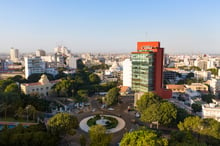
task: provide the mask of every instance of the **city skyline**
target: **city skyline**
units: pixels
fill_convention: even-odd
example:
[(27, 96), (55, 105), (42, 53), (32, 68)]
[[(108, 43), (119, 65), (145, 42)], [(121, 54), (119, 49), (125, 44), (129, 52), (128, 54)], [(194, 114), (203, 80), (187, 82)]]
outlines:
[(103, 1), (99, 0), (65, 1), (52, 0), (42, 1), (44, 0), (34, 1), (23, 0), (17, 1), (12, 2), (6, 1), (0, 1), (0, 19), (4, 22), (0, 24), (1, 40), (0, 49), (0, 53), (9, 53), (10, 48), (13, 47), (20, 50), (20, 52), (34, 52), (38, 49), (43, 49), (47, 52), (54, 52), (51, 50), (59, 45), (67, 46), (73, 53), (87, 52), (104, 53), (110, 52), (115, 53), (129, 53), (136, 48), (136, 42), (147, 41), (160, 41), (162, 45), (165, 49), (165, 53), (220, 53), (220, 44), (217, 40), (220, 36), (220, 30), (218, 26), (220, 23), (218, 16), (220, 14), (219, 7), (220, 2), (216, 0), (208, 1), (190, 0), (180, 1), (169, 0), (165, 1), (159, 0), (155, 1), (147, 0), (140, 0), (136, 1), (130, 0), (123, 0), (119, 1), (115, 0)]

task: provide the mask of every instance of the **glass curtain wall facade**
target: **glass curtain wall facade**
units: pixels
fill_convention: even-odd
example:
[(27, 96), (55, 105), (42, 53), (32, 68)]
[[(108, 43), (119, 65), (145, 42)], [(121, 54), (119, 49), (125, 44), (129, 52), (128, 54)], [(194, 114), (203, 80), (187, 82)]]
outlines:
[(154, 54), (147, 51), (141, 51), (143, 52), (132, 53), (131, 57), (132, 61), (132, 90), (136, 91), (137, 92), (144, 92), (153, 91), (154, 89)]

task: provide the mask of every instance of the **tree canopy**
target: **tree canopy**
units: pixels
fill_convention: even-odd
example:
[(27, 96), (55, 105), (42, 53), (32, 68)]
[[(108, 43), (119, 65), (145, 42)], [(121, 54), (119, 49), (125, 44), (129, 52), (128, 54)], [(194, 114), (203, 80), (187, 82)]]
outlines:
[(171, 124), (176, 120), (177, 114), (177, 110), (175, 106), (171, 103), (167, 102), (162, 102), (160, 103), (151, 105), (142, 112), (141, 120), (145, 122), (152, 122), (157, 121), (161, 124), (163, 125), (167, 125)]
[(93, 73), (89, 75), (89, 80), (91, 84), (99, 84), (101, 80), (100, 79), (98, 75)]
[(140, 130), (129, 132), (125, 134), (124, 135), (120, 143), (120, 146), (168, 146), (168, 140), (164, 138), (163, 138), (154, 131), (146, 129), (142, 129)]
[(115, 87), (111, 89), (110, 89), (105, 97), (105, 101), (107, 105), (112, 105), (118, 102), (118, 98), (120, 94), (119, 95), (119, 91), (120, 89), (116, 87)]
[(104, 126), (100, 125), (95, 125), (91, 127), (90, 128), (89, 133), (91, 144), (89, 145), (94, 146), (108, 146), (111, 140), (112, 135), (111, 137), (111, 135), (106, 133), (106, 128)]
[(53, 133), (52, 134), (58, 135), (56, 134), (69, 134), (67, 133), (72, 131), (70, 130), (76, 129), (78, 126), (78, 121), (76, 117), (71, 115), (67, 113), (59, 113), (57, 114), (48, 120), (48, 126), (49, 130)]
[(193, 112), (197, 113), (195, 112), (201, 112), (202, 110), (202, 106), (199, 104), (195, 103), (194, 102), (191, 106), (193, 110)]
[(10, 129), (9, 129), (5, 127), (3, 129), (0, 133), (0, 145), (3, 146), (54, 146), (58, 145), (59, 137), (52, 135), (49, 133), (48, 133), (45, 125), (41, 124), (29, 126), (30, 127), (25, 128), (20, 124), (14, 128)]
[(218, 69), (216, 68), (209, 68), (211, 69), (207, 69), (207, 71), (211, 71), (211, 75), (212, 74), (216, 76), (218, 75)]
[(213, 119), (201, 119), (201, 118), (197, 116), (192, 116), (194, 117), (189, 117), (184, 120), (184, 122), (181, 122), (178, 124), (178, 128), (182, 131), (187, 131), (197, 135), (197, 137), (200, 141), (204, 142), (209, 145), (220, 145), (220, 123), (217, 121)]
[(176, 120), (177, 114), (177, 109), (173, 104), (166, 101), (162, 100), (162, 98), (156, 94), (152, 92), (148, 92), (141, 96), (141, 97), (137, 102), (137, 108), (138, 110), (141, 114), (141, 120), (144, 122), (152, 122), (157, 121), (161, 124), (164, 125), (168, 125), (172, 123)]
[(161, 97), (160, 97), (156, 94), (152, 92), (145, 92), (147, 93), (143, 93), (145, 94), (141, 96), (141, 97), (137, 102), (137, 107), (138, 111), (142, 113), (145, 109), (149, 107), (150, 105), (159, 103), (162, 99)]

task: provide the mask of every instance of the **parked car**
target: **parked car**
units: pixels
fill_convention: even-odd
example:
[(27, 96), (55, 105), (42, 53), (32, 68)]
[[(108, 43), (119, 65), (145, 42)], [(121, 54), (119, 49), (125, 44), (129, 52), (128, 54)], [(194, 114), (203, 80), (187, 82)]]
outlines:
[(115, 109), (111, 108), (108, 108), (109, 111), (113, 111)]

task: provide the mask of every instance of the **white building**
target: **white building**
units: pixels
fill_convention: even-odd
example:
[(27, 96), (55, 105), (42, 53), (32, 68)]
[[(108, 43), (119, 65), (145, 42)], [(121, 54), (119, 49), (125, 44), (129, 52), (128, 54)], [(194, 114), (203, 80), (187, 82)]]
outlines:
[(40, 57), (33, 57), (31, 58), (25, 57), (25, 78), (27, 79), (31, 74), (38, 73), (44, 73), (45, 71), (45, 61), (44, 63)]
[(126, 86), (131, 87), (132, 83), (132, 64), (130, 59), (125, 59), (123, 62), (123, 86)]
[(10, 51), (10, 60), (13, 62), (18, 62), (19, 60), (19, 50), (17, 49), (11, 48)]
[(44, 50), (40, 50), (40, 49), (36, 51), (36, 56), (46, 56), (46, 52)]
[(203, 79), (205, 81), (211, 79), (211, 72), (209, 71), (194, 71), (194, 77), (197, 79)]
[(71, 56), (68, 57), (66, 61), (69, 68), (74, 69), (78, 68), (77, 67), (77, 60), (80, 58), (75, 57), (71, 55)]
[(117, 72), (121, 71), (121, 68), (118, 62), (116, 61), (114, 61), (114, 62), (110, 68), (109, 67), (110, 72)]
[(51, 81), (48, 80), (47, 76), (43, 74), (38, 82), (34, 83), (22, 83), (21, 86), (21, 90), (26, 94), (38, 94), (40, 96), (48, 96), (51, 89), (58, 81), (59, 83), (59, 80)]
[(203, 104), (202, 107), (202, 117), (205, 118), (212, 118), (220, 122), (220, 105), (216, 103), (210, 103), (208, 104)]
[(70, 50), (66, 49), (68, 48), (64, 46), (59, 46), (55, 48), (54, 49), (55, 53), (64, 55), (69, 56), (70, 54)]
[(218, 78), (219, 79), (212, 78), (210, 81), (210, 87), (211, 91), (214, 95), (218, 96), (219, 93), (220, 95), (220, 79)]

